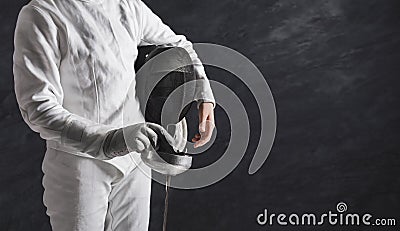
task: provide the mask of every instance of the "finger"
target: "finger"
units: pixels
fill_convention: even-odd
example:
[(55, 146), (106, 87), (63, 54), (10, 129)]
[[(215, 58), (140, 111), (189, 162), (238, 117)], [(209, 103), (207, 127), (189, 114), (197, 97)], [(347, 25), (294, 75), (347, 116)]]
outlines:
[(149, 138), (152, 143), (153, 146), (156, 147), (157, 147), (158, 143), (157, 145), (157, 140), (158, 136), (156, 132), (150, 128), (146, 126), (147, 127), (144, 127), (142, 131), (144, 135), (145, 135)]
[(140, 139), (136, 138), (134, 140), (134, 146), (133, 150), (140, 153), (144, 151), (145, 150), (145, 146), (143, 142)]
[(200, 138), (192, 138), (192, 142), (196, 142), (200, 140)]
[(206, 139), (200, 139), (196, 141), (194, 145), (194, 148), (196, 148), (200, 147), (204, 145), (208, 142)]
[(199, 140), (195, 142), (194, 147), (195, 148), (197, 148), (203, 146), (205, 143), (205, 141), (201, 140)]
[(206, 128), (204, 132), (200, 133), (202, 139), (203, 138), (211, 137), (214, 127), (214, 123), (210, 120), (206, 120), (205, 123), (205, 128)]
[(165, 128), (161, 127), (163, 126), (153, 123), (146, 123), (146, 127), (148, 127), (154, 130), (160, 130), (160, 131)]
[(201, 136), (200, 134), (195, 134), (193, 138), (192, 137), (192, 142), (196, 142), (200, 140)]
[(136, 149), (138, 152), (142, 152), (150, 147), (150, 141), (148, 137), (143, 134), (139, 134), (135, 139), (136, 143)]
[(166, 139), (168, 143), (174, 146), (175, 142), (175, 140), (162, 126), (152, 123), (147, 123), (148, 127), (152, 129), (156, 134), (162, 135)]
[(206, 124), (206, 128), (205, 132), (201, 133), (201, 136), (199, 140), (197, 141), (196, 142), (194, 146), (195, 148), (200, 147), (204, 145), (210, 141), (212, 136), (213, 128), (214, 130), (214, 125), (211, 121), (207, 120)]
[(209, 142), (211, 138), (211, 135), (205, 134), (197, 141), (196, 140), (195, 147), (200, 147)]

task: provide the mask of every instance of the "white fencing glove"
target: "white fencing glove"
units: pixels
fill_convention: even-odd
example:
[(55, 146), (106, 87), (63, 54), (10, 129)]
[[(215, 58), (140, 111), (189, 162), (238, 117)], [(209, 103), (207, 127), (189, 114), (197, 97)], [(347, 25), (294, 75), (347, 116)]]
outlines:
[(108, 132), (102, 147), (105, 156), (111, 159), (118, 156), (122, 156), (127, 154), (131, 152), (136, 152), (141, 153), (146, 151), (157, 150), (161, 147), (164, 149), (171, 146), (172, 150), (176, 150), (176, 146), (181, 142), (182, 137), (176, 136), (172, 137), (163, 127), (157, 124), (151, 123), (139, 123), (122, 128), (114, 130)]

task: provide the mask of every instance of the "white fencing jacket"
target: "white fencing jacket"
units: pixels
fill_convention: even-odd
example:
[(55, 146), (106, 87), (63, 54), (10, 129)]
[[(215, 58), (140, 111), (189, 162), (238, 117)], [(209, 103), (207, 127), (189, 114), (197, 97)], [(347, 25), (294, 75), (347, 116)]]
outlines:
[[(135, 95), (135, 78), (134, 63), (137, 57), (137, 47), (144, 44), (176, 46), (185, 48), (189, 53), (195, 65), (196, 72), (203, 83), (197, 90), (196, 99), (214, 103), (213, 95), (203, 67), (190, 42), (182, 35), (177, 35), (166, 25), (140, 0), (33, 0), (23, 7), (18, 17), (15, 34), (14, 73), (16, 97), (24, 120), (31, 129), (39, 133), (41, 137), (47, 140), (47, 147), (92, 158), (104, 159), (101, 148), (107, 131), (131, 124), (144, 122), (144, 117), (139, 108), (139, 103)], [(125, 156), (107, 160), (123, 171), (128, 167), (128, 158), (139, 160), (139, 154), (132, 153)]]

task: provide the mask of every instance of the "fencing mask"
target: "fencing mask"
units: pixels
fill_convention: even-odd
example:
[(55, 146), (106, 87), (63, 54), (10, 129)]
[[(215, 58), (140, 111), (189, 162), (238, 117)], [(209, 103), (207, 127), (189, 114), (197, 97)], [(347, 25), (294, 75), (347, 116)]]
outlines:
[[(181, 136), (186, 140), (187, 132), (186, 122), (184, 118), (191, 106), (194, 99), (195, 89), (195, 82), (186, 84), (196, 79), (195, 73), (191, 58), (185, 49), (177, 47), (157, 47), (145, 56), (143, 68), (140, 72), (144, 73), (142, 80), (144, 83), (139, 86), (145, 89), (139, 89), (144, 95), (145, 102), (143, 110), (146, 122), (155, 123), (161, 125), (173, 136)], [(142, 160), (155, 171), (169, 175), (175, 175), (185, 171), (191, 166), (192, 156), (185, 155), (183, 147), (173, 147), (160, 135), (160, 145), (157, 149), (157, 153), (151, 152), (142, 155)]]

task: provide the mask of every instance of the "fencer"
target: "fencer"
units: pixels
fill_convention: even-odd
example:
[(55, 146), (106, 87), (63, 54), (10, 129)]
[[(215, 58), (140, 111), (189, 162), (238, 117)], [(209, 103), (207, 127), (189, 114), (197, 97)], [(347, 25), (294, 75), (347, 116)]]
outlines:
[[(125, 231), (132, 230), (140, 231), (148, 229), (149, 220), (151, 181), (149, 177), (150, 169), (143, 164), (138, 153), (146, 151), (164, 134), (173, 145), (174, 141), (161, 126), (146, 123), (135, 95), (135, 77), (134, 64), (138, 53), (137, 46), (150, 44), (182, 47), (188, 52), (194, 64), (197, 78), (202, 80), (195, 93), (195, 99), (198, 103), (200, 131), (192, 140), (196, 147), (204, 145), (210, 138), (213, 126), (206, 126), (205, 121), (210, 121), (213, 125), (215, 101), (203, 67), (191, 44), (185, 36), (176, 34), (140, 0), (32, 0), (20, 11), (15, 29), (13, 65), (16, 98), (23, 118), (30, 128), (46, 140), (47, 150), (42, 164), (44, 193), (43, 198), (53, 231), (82, 230), (86, 231), (117, 230)], [(129, 141), (130, 150), (126, 150), (126, 145)], [(124, 128), (125, 137), (120, 134)]]

